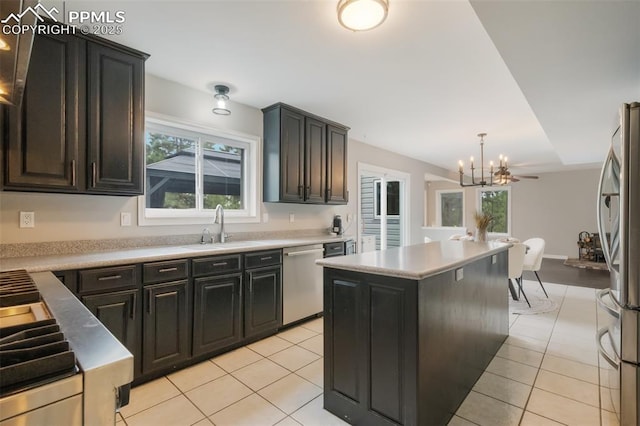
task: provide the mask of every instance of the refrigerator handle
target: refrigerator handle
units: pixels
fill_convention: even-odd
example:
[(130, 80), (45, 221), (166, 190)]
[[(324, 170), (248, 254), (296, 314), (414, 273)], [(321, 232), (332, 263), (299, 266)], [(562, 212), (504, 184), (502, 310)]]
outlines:
[(620, 359), (616, 356), (611, 356), (604, 348), (601, 341), (602, 337), (606, 334), (609, 334), (609, 331), (607, 327), (604, 327), (599, 330), (597, 334), (596, 341), (597, 346), (600, 354), (614, 369), (618, 370), (619, 368)]
[(614, 160), (613, 148), (611, 148), (605, 161), (601, 171), (598, 187), (597, 204), (596, 213), (597, 211), (597, 224), (601, 245), (607, 266), (611, 271), (612, 266), (609, 248), (609, 242), (607, 239), (606, 232), (602, 225), (602, 214), (603, 216), (601, 198), (602, 196), (603, 186), (607, 168), (610, 162)]
[(609, 289), (605, 289), (597, 292), (596, 295), (596, 300), (599, 306), (603, 308), (606, 311), (612, 316), (617, 319), (621, 318), (620, 317), (620, 313), (615, 309), (611, 307), (604, 301), (604, 297), (609, 296), (612, 301), (614, 301), (610, 294), (611, 290)]

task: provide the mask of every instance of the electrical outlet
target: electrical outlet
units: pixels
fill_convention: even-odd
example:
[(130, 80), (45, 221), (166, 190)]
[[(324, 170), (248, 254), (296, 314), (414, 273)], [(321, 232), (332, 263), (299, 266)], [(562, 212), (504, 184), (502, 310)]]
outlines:
[(35, 226), (35, 213), (33, 212), (22, 212), (21, 210), (20, 215), (20, 220), (19, 227), (22, 228), (34, 228)]
[(295, 217), (294, 213), (289, 213), (289, 222), (292, 223), (295, 221)]
[(120, 223), (122, 227), (126, 227), (131, 226), (131, 213), (127, 212), (121, 212), (121, 218)]
[(265, 223), (268, 223), (269, 219), (269, 214), (267, 213), (263, 213), (262, 217), (262, 221)]

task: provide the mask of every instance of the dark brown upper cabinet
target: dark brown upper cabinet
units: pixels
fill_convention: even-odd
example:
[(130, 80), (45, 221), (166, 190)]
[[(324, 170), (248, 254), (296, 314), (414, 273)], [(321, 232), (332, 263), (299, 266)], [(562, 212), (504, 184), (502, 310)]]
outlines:
[(264, 162), (263, 201), (317, 204), (346, 204), (348, 200), (347, 191), (347, 152), (348, 128), (338, 124), (282, 103), (278, 103), (264, 109)]
[(37, 35), (34, 40), (23, 102), (18, 106), (5, 106), (1, 115), (4, 146), (4, 190), (81, 193), (115, 195), (138, 195), (143, 193), (144, 147), (144, 63), (148, 55), (97, 37), (62, 34)]

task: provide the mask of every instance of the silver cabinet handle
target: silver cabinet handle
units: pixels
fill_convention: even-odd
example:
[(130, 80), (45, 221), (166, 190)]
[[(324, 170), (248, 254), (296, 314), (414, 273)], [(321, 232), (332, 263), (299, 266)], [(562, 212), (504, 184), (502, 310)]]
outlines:
[(213, 266), (227, 266), (228, 262), (220, 262), (218, 263), (213, 263)]
[(159, 269), (158, 272), (163, 273), (176, 271), (179, 269), (176, 267), (169, 267), (171, 268), (167, 268)]
[(94, 188), (96, 187), (97, 175), (97, 167), (96, 162), (92, 162), (91, 165), (92, 172), (91, 179), (91, 187)]
[(76, 186), (76, 160), (71, 160), (71, 166), (70, 164), (71, 170), (71, 186)]
[(603, 299), (607, 296), (610, 296), (610, 289), (606, 289), (596, 292), (596, 300), (599, 306), (603, 308), (606, 311), (612, 316), (617, 319), (621, 318), (620, 317), (620, 313), (616, 310), (608, 305)]
[(133, 293), (132, 296), (131, 308), (130, 313), (130, 318), (133, 320), (135, 320), (136, 313), (137, 295), (136, 293)]
[(123, 277), (120, 275), (112, 275), (110, 276), (100, 277), (99, 276), (98, 281), (105, 281), (121, 279)]
[(263, 261), (272, 259), (272, 256), (269, 256), (265, 257), (261, 257), (260, 260)]
[(606, 328), (602, 328), (598, 331), (596, 341), (599, 353), (614, 369), (619, 370), (619, 364), (620, 360), (616, 355), (612, 356), (608, 353), (606, 351), (602, 345), (601, 340), (605, 334), (609, 334), (609, 330), (605, 327)]

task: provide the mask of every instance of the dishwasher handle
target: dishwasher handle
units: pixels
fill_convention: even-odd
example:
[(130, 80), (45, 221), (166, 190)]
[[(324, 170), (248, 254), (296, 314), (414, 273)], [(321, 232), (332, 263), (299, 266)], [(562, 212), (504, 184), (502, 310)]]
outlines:
[(320, 254), (324, 253), (324, 249), (320, 248), (321, 249), (316, 249), (306, 250), (296, 251), (285, 253), (285, 256), (293, 257), (298, 256), (300, 256), (312, 254), (316, 254), (316, 253)]

